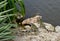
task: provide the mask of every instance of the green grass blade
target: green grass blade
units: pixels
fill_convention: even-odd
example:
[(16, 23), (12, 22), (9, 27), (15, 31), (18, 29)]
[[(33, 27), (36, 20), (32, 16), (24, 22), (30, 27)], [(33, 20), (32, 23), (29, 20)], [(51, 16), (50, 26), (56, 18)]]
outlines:
[(0, 27), (0, 32), (1, 32), (6, 29), (10, 26), (10, 23), (5, 26)]
[(25, 16), (25, 7), (23, 1), (22, 0), (19, 2), (21, 7), (21, 12), (22, 16)]
[(0, 5), (6, 2), (8, 0), (3, 0), (5, 1), (0, 2)]
[(0, 22), (4, 20), (5, 19), (7, 18), (5, 16), (4, 18), (0, 18)]
[(0, 8), (1, 8), (7, 5), (7, 2), (1, 5), (0, 4)]
[(13, 32), (7, 32), (3, 33), (0, 33), (0, 36), (3, 36), (11, 34)]
[(8, 17), (17, 15), (15, 14), (7, 14), (9, 15), (4, 15), (0, 16), (0, 18)]
[(3, 40), (1, 41), (9, 40), (15, 38), (14, 36), (6, 36), (0, 40)]
[[(16, 7), (17, 9), (23, 17), (25, 16), (25, 8), (23, 0), (17, 0), (16, 3)], [(19, 8), (17, 8), (17, 7), (18, 7)]]
[(1, 15), (8, 12), (12, 10), (14, 10), (14, 8), (8, 10), (1, 12), (0, 11), (0, 15)]

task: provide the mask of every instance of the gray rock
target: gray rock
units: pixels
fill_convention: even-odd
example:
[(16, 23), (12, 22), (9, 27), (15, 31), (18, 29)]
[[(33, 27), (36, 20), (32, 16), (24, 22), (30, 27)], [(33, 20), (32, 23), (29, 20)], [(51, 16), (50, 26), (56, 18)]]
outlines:
[(15, 39), (15, 41), (60, 41), (60, 33), (50, 32), (44, 32), (46, 33), (42, 32), (37, 35), (33, 35), (21, 36), (17, 36)]
[(56, 26), (55, 29), (56, 32), (60, 32), (60, 26)]
[(27, 25), (26, 27), (25, 25), (25, 27), (27, 31), (31, 30), (31, 27)]
[[(32, 28), (34, 27), (26, 26), (25, 27), (26, 29), (22, 31), (26, 31), (25, 32), (20, 32), (20, 36), (18, 36), (13, 40), (16, 41), (60, 41), (60, 26), (57, 26), (55, 27), (51, 24), (43, 22), (44, 26), (45, 24), (45, 28), (47, 28), (45, 29), (42, 27), (41, 27), (39, 23), (38, 22), (38, 21), (40, 17), (41, 16), (35, 16), (35, 17), (27, 19), (22, 22), (22, 24), (28, 24), (32, 23), (38, 28), (39, 32), (37, 32), (37, 34), (34, 32), (30, 32), (26, 33), (27, 30), (28, 31)], [(50, 30), (51, 32), (50, 31), (49, 33), (46, 29)], [(56, 30), (56, 32), (54, 32), (52, 31)], [(22, 26), (21, 28), (23, 28)], [(59, 33), (56, 33), (57, 32)]]
[(48, 31), (54, 31), (55, 29), (56, 28), (52, 25), (48, 23), (44, 23), (46, 22), (43, 23)]
[(22, 24), (25, 24), (36, 23), (41, 19), (43, 18), (41, 16), (37, 15), (37, 16), (30, 18), (27, 19), (22, 22)]

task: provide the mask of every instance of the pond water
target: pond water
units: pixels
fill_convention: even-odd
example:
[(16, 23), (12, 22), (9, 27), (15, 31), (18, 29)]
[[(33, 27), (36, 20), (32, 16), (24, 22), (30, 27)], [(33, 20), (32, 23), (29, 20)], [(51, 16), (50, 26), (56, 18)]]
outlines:
[(35, 15), (39, 13), (40, 13), (41, 16), (43, 16), (43, 21), (50, 23), (54, 25), (60, 25), (60, 0), (24, 0), (25, 5), (26, 9), (26, 17), (30, 17)]

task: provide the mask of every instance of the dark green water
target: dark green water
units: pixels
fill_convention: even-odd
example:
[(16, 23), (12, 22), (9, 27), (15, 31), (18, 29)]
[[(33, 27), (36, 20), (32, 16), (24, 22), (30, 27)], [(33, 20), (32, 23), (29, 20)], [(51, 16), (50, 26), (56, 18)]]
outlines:
[(36, 15), (34, 14), (40, 13), (41, 16), (43, 16), (43, 21), (48, 22), (54, 25), (60, 25), (60, 0), (24, 0), (26, 9), (26, 17), (30, 17)]

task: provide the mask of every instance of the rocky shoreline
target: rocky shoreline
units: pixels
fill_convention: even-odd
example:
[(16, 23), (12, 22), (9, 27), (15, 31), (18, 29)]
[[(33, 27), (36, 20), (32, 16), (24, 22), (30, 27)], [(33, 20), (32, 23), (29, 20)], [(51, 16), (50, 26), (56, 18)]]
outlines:
[(44, 22), (41, 21), (42, 17), (38, 15), (34, 16), (36, 17), (29, 18), (23, 21), (22, 24), (31, 24), (31, 26), (28, 25), (24, 26), (25, 29), (22, 28), (24, 27), (19, 27), (18, 30), (18, 35), (16, 35), (16, 39), (15, 37), (14, 41), (60, 41), (60, 26), (57, 26), (55, 27), (51, 24)]

